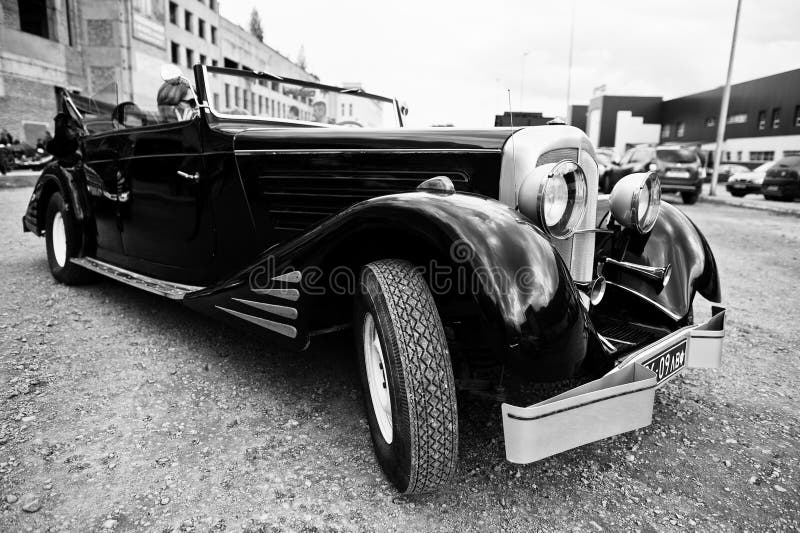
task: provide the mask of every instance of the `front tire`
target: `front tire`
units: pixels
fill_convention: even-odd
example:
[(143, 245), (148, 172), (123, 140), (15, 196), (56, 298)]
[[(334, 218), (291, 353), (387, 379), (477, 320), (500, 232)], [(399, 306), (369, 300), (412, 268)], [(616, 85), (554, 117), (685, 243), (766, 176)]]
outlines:
[(410, 263), (400, 260), (381, 260), (366, 265), (362, 270), (355, 309), (354, 326), (361, 378), (370, 430), (377, 458), (387, 476), (400, 492), (407, 494), (433, 491), (448, 483), (455, 474), (458, 454), (458, 429), (457, 406), (452, 366), (443, 327), (431, 293), (423, 277)]
[(700, 195), (696, 192), (682, 192), (681, 194), (684, 204), (692, 205), (696, 203)]
[(60, 193), (56, 192), (49, 199), (46, 212), (46, 232), (45, 236), (48, 261), (51, 273), (56, 280), (67, 285), (74, 285), (85, 284), (91, 280), (91, 273), (85, 269), (72, 263), (71, 259), (79, 256), (82, 241), (75, 221), (67, 207)]

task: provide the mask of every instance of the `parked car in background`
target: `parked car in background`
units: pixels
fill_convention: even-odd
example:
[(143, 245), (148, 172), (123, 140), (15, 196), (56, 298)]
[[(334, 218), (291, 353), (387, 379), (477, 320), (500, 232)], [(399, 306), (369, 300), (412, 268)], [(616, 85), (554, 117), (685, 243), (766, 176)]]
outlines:
[[(775, 162), (769, 161), (752, 170), (743, 167), (745, 170), (734, 173), (729, 177), (726, 186), (727, 191), (732, 195), (736, 197), (743, 197), (748, 194), (761, 192), (762, 184), (766, 174), (767, 170), (773, 166)], [(730, 165), (738, 167), (740, 165)]]
[[(721, 164), (719, 169), (718, 178), (718, 183), (726, 183), (732, 175), (748, 172), (751, 170), (747, 166), (739, 164), (729, 164)], [(704, 181), (710, 182), (713, 172), (713, 168), (708, 168), (706, 171), (706, 176)]]
[(607, 182), (611, 179), (611, 172), (613, 167), (619, 164), (619, 158), (615, 150), (611, 148), (598, 148), (595, 152), (597, 158), (599, 181), (601, 191), (610, 191), (611, 189)]
[(650, 171), (656, 173), (660, 179), (662, 193), (680, 193), (685, 204), (693, 204), (698, 200), (702, 187), (702, 182), (705, 175), (705, 169), (701, 167), (700, 157), (694, 151), (678, 146), (639, 146), (628, 150), (621, 160), (620, 165), (612, 169), (607, 189), (602, 192), (609, 192), (620, 179), (629, 174), (633, 173)]
[(800, 195), (800, 156), (787, 156), (777, 161), (767, 172), (762, 184), (762, 191), (766, 199), (771, 200), (780, 200), (791, 201)]

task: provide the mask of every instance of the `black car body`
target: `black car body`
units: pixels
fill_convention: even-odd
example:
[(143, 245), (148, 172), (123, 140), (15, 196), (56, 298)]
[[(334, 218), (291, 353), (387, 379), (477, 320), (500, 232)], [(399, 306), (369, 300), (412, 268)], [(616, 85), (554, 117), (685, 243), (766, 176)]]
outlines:
[[(609, 185), (613, 187), (622, 177), (635, 172), (653, 171), (660, 177), (662, 191), (666, 193), (680, 193), (685, 203), (691, 204), (696, 202), (702, 190), (702, 183), (705, 176), (705, 170), (702, 166), (700, 158), (695, 151), (677, 146), (640, 146), (629, 149), (620, 161), (620, 165), (612, 169)], [(604, 192), (610, 192), (609, 188)]]
[[(84, 282), (89, 270), (176, 300), (192, 308), (295, 349), (304, 349), (323, 333), (354, 327), (371, 433), (380, 464), (401, 492), (433, 490), (452, 477), (457, 453), (456, 388), (502, 400), (507, 459), (522, 463), (651, 423), (653, 391), (689, 366), (717, 365), (721, 350), (724, 311), (716, 309), (710, 322), (694, 324), (692, 303), (696, 292), (719, 303), (720, 287), (715, 259), (703, 235), (683, 213), (659, 200), (658, 179), (647, 172), (623, 178), (610, 196), (597, 196), (597, 165), (591, 144), (580, 130), (562, 125), (474, 130), (341, 127), (339, 118), (325, 118), (334, 101), (352, 127), (346, 105), (335, 99), (367, 98), (366, 112), (382, 105), (402, 127), (402, 110), (393, 99), (272, 75), (196, 65), (196, 107), (190, 116), (177, 112), (187, 97), (162, 105), (161, 117), (182, 116), (182, 121), (163, 121), (136, 108), (129, 128), (127, 102), (113, 110), (112, 128), (90, 133), (77, 103), (65, 93), (55, 139), (58, 160), (43, 171), (23, 219), (24, 230), (45, 236), (53, 276), (66, 283)], [(245, 89), (241, 106), (264, 110), (257, 96), (269, 95), (312, 108), (320, 122), (248, 116), (219, 111), (211, 93), (223, 87), (225, 99), (239, 106), (239, 82)], [(585, 385), (533, 406), (530, 385), (559, 382)], [(587, 417), (585, 433), (564, 433), (574, 417)]]
[(783, 157), (772, 166), (767, 171), (763, 181), (761, 189), (766, 199), (771, 200), (783, 200), (790, 201), (800, 196), (800, 156), (795, 155)]

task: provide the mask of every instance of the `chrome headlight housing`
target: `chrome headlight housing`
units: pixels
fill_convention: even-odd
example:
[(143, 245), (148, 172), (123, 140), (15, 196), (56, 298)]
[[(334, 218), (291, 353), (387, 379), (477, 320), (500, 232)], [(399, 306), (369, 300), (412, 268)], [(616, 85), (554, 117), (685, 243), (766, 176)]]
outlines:
[(614, 187), (610, 195), (610, 209), (614, 219), (627, 228), (633, 229), (643, 234), (649, 232), (653, 227), (658, 218), (661, 196), (660, 181), (657, 174), (651, 172), (630, 174), (622, 178)]
[(543, 165), (533, 170), (522, 183), (518, 192), (518, 208), (521, 213), (540, 224), (540, 227), (553, 237), (563, 239), (570, 237), (581, 222), (587, 208), (588, 196), (587, 182), (585, 174), (577, 163), (567, 160), (563, 160), (558, 163)]

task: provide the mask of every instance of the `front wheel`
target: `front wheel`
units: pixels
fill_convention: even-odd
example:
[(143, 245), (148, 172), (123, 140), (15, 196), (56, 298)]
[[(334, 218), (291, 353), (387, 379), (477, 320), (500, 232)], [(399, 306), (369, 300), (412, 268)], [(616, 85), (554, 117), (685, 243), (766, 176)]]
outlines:
[(51, 196), (47, 205), (46, 216), (46, 233), (45, 237), (48, 262), (53, 277), (60, 282), (69, 285), (76, 285), (86, 283), (91, 280), (91, 272), (71, 262), (71, 259), (78, 256), (81, 246), (81, 239), (77, 225), (61, 194), (57, 192)]
[(458, 447), (458, 425), (455, 386), (451, 362), (443, 327), (431, 293), (423, 277), (410, 263), (400, 260), (382, 260), (368, 264), (362, 269), (354, 316), (354, 326), (361, 378), (370, 430), (377, 458), (387, 476), (400, 492), (408, 494), (433, 491), (450, 481), (456, 470)]

